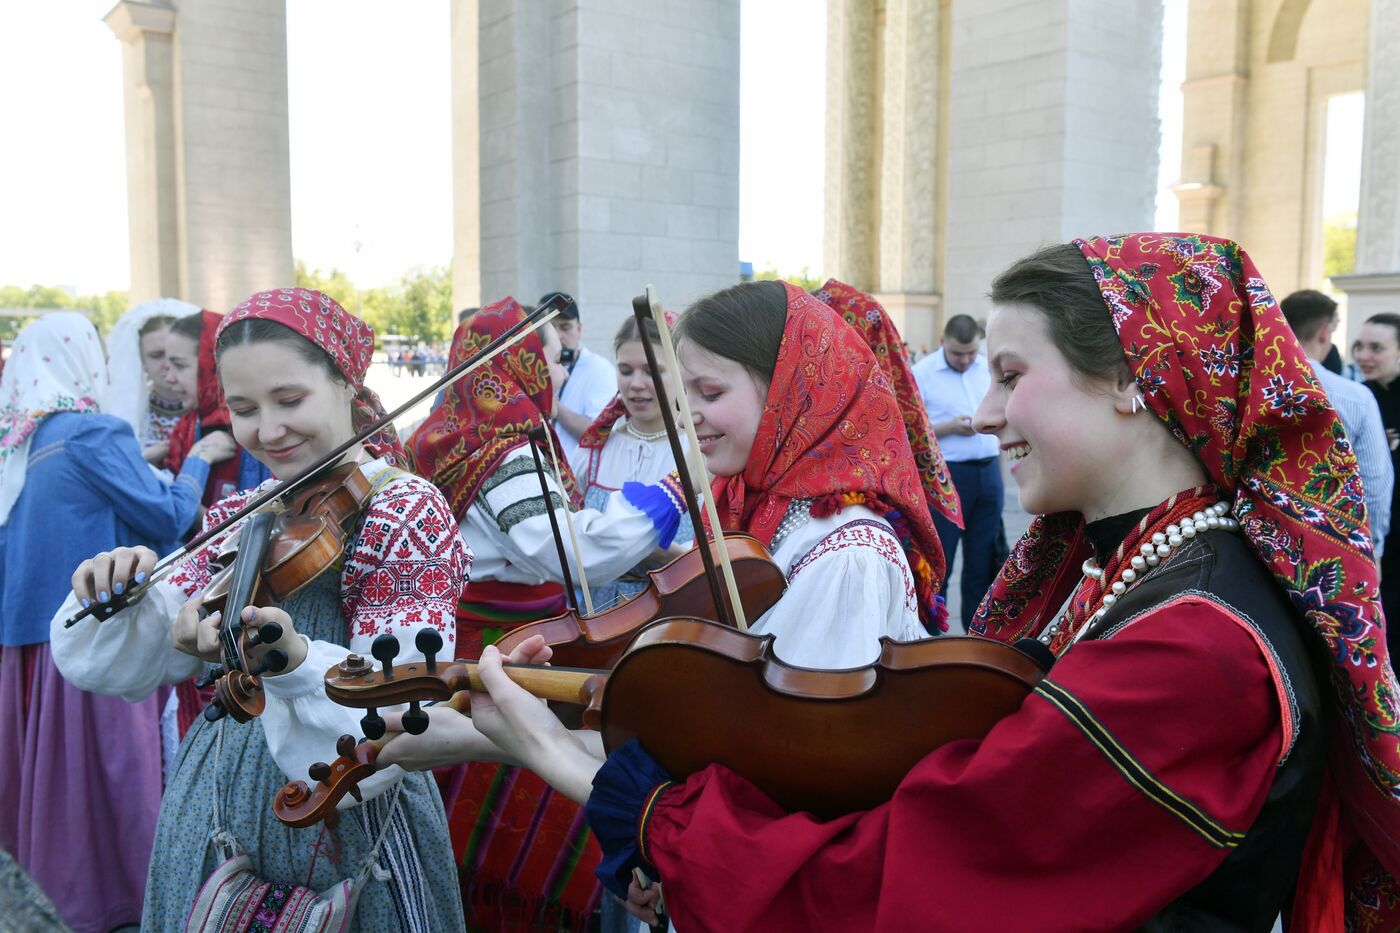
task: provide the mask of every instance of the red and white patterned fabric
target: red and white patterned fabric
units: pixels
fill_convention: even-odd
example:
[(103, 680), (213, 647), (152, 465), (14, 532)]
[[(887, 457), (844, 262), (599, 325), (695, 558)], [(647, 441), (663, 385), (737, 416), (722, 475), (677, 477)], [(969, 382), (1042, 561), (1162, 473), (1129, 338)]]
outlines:
[[(365, 509), (361, 530), (341, 566), (341, 604), (351, 640), (400, 630), (413, 631), (429, 623), (443, 633), (447, 651), (455, 642), (455, 609), (471, 567), (472, 556), (441, 493), (420, 477), (398, 470), (396, 475), (375, 492)], [(233, 531), (229, 528), (167, 579), (191, 598), (205, 588), (211, 579), (209, 560)], [(261, 492), (277, 483), (272, 480), (257, 489), (238, 492), (211, 507), (205, 517), (205, 529), (225, 520)]]
[(787, 578), (790, 586), (803, 571), (822, 557), (851, 548), (862, 548), (878, 554), (899, 570), (904, 580), (905, 608), (912, 613), (917, 613), (918, 608), (914, 582), (898, 540), (887, 526), (873, 520), (857, 520), (842, 525), (835, 531), (827, 535), (793, 564)]
[[(219, 322), (213, 343), (232, 324), (245, 319), (263, 319), (281, 324), (313, 342), (328, 355), (355, 390), (353, 428), (358, 432), (383, 417), (386, 412), (377, 395), (363, 383), (373, 357), (375, 334), (371, 325), (346, 311), (331, 297), (315, 290), (296, 287), (258, 292), (243, 300)], [(365, 440), (365, 446), (375, 457), (386, 457), (396, 466), (407, 468), (407, 459), (394, 427), (389, 424)]]
[(723, 529), (745, 531), (769, 546), (792, 499), (811, 499), (813, 516), (830, 515), (849, 505), (862, 504), (889, 520), (901, 540), (916, 581), (920, 616), (929, 631), (940, 631), (946, 624), (934, 599), (943, 577), (945, 560), (933, 523), (893, 386), (862, 337), (828, 306), (796, 286), (783, 282), (788, 298), (787, 321), (765, 407), (744, 473), (714, 480), (715, 501)]

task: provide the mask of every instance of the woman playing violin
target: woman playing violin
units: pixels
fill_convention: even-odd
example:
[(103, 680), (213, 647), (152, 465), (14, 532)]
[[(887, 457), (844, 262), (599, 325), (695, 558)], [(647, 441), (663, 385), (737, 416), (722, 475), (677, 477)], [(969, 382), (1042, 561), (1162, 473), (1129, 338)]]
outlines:
[[(636, 319), (629, 317), (623, 322), (614, 339), (618, 393), (582, 435), (569, 463), (581, 486), (585, 505), (596, 510), (605, 510), (608, 498), (628, 483), (657, 484), (676, 468), (649, 365), (640, 338)], [(646, 571), (653, 568), (652, 562), (643, 562), (614, 580), (590, 580), (594, 607), (598, 612), (641, 592), (647, 585)], [(689, 517), (683, 517), (673, 542), (687, 546), (694, 538)], [(648, 336), (656, 346), (660, 338), (654, 322), (647, 321)]]
[(1042, 684), (983, 739), (952, 742), (926, 755), (883, 806), (824, 822), (780, 809), (742, 776), (717, 765), (674, 781), (635, 743), (619, 749), (601, 766), (485, 657), (480, 671), (494, 702), (472, 698), (476, 726), (526, 763), (555, 762), (549, 778), (572, 797), (589, 799), (590, 822), (605, 850), (603, 877), (620, 894), (636, 865), (664, 881), (669, 910), (683, 930), (802, 929), (1268, 930), (1284, 905), (1296, 929), (1358, 929), (1395, 929), (1400, 756), (1393, 724), (1397, 702), (1357, 468), (1346, 435), (1250, 258), (1231, 241), (1180, 233), (1077, 240), (1018, 261), (994, 282), (987, 341), (995, 381), (974, 420), (1010, 454), (1026, 510), (1039, 514), (978, 610), (975, 630), (1002, 641), (1034, 636), (1059, 658)]
[[(358, 461), (373, 490), (339, 562), (274, 608), (250, 608), (241, 616), (248, 626), (281, 625), (275, 647), (288, 655), (283, 671), (262, 676), (266, 710), (249, 722), (198, 719), (184, 741), (163, 801), (147, 886), (143, 924), (150, 929), (182, 928), (201, 887), (233, 848), (249, 853), (262, 880), (322, 891), (349, 879), (364, 883), (353, 918), (356, 930), (460, 930), (461, 915), (440, 799), (431, 778), (387, 769), (362, 785), (365, 804), (349, 809), (337, 829), (293, 829), (276, 822), (268, 803), (288, 777), (303, 778), (314, 761), (330, 759), (339, 735), (358, 731), (357, 714), (325, 699), (321, 677), (350, 650), (368, 655), (370, 641), (387, 633), (402, 639), (402, 658), (419, 657), (411, 633), (426, 625), (436, 627), (451, 651), (454, 608), (472, 559), (438, 490), (401, 468), (403, 452), (390, 428), (353, 447), (342, 462)], [(373, 351), (373, 330), (320, 292), (297, 288), (255, 293), (220, 322), (214, 339), (218, 374), (236, 440), (281, 482), (301, 476), (383, 412), (378, 400), (362, 383)], [(190, 677), (220, 658), (219, 615), (200, 618), (200, 595), (211, 580), (211, 557), (237, 526), (127, 608), (101, 624), (90, 616), (67, 630), (61, 623), (81, 605), (103, 601), (150, 574), (157, 555), (145, 548), (117, 548), (82, 563), (72, 575), (73, 594), (52, 625), (56, 659), (67, 679), (89, 690), (139, 699), (162, 685)], [(233, 494), (210, 508), (205, 527), (211, 527), (253, 498), (250, 491)], [(251, 663), (267, 649), (254, 648)]]
[(18, 336), (0, 391), (0, 655), (0, 842), (51, 896), (71, 928), (100, 933), (138, 919), (162, 786), (158, 696), (133, 704), (85, 693), (61, 677), (52, 660), (48, 619), (67, 596), (69, 569), (94, 547), (170, 546), (195, 522), (209, 465), (230, 456), (236, 447), (228, 436), (205, 438), (193, 448), (174, 484), (160, 480), (144, 461), (131, 427), (108, 411), (108, 372), (93, 323), (77, 313), (56, 313), (36, 319)]
[[(942, 559), (895, 396), (865, 341), (825, 304), (785, 283), (755, 283), (728, 289), (698, 303), (680, 318), (678, 352), (703, 456), (717, 479), (713, 492), (726, 530), (747, 531), (771, 548), (790, 585), (784, 597), (752, 624), (754, 632), (775, 634), (777, 654), (793, 663), (836, 668), (866, 664), (878, 654), (881, 635), (908, 641), (938, 624), (933, 596)], [(426, 735), (393, 739), (382, 752), (386, 759), (423, 767), (474, 758), (494, 760), (502, 754), (473, 731), (470, 720), (446, 708), (434, 708)], [(553, 782), (567, 756), (528, 757), (527, 761)]]

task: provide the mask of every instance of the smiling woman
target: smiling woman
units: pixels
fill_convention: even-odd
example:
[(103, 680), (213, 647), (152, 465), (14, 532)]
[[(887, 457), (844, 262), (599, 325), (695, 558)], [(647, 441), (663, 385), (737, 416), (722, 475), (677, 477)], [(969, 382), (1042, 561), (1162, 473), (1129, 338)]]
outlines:
[[(327, 700), (321, 676), (353, 651), (366, 656), (378, 636), (400, 639), (400, 659), (422, 658), (412, 637), (425, 623), (439, 628), (448, 652), (454, 647), (453, 612), (472, 560), (440, 495), (430, 484), (400, 468), (406, 457), (390, 427), (348, 450), (343, 462), (357, 464), (373, 491), (356, 522), (342, 561), (276, 606), (244, 611), (245, 625), (282, 627), (271, 641), (289, 659), (283, 671), (260, 678), (267, 708), (248, 723), (199, 717), (184, 739), (161, 804), (142, 920), (151, 929), (182, 929), (199, 893), (236, 844), (252, 856), (263, 879), (295, 892), (300, 884), (319, 892), (348, 881), (354, 929), (459, 930), (462, 922), (441, 802), (432, 778), (387, 769), (360, 787), (365, 801), (344, 811), (346, 817), (325, 841), (319, 829), (294, 830), (277, 823), (266, 804), (289, 779), (304, 779), (313, 763), (331, 758), (340, 734), (359, 731), (356, 713)], [(236, 492), (210, 508), (204, 527), (212, 527), (279, 482), (294, 478), (384, 412), (363, 380), (373, 349), (373, 330), (319, 291), (288, 289), (254, 294), (209, 330), (207, 346), (217, 348), (217, 371), (232, 408), (231, 432), (275, 477), (261, 488)], [(219, 659), (219, 613), (201, 619), (201, 597), (215, 570), (210, 559), (243, 525), (229, 529), (135, 602), (99, 625), (91, 617), (68, 629), (60, 623), (82, 602), (106, 602), (116, 587), (146, 580), (157, 555), (147, 548), (117, 548), (82, 562), (72, 576), (73, 592), (51, 626), (56, 664), (70, 682), (95, 692), (140, 699), (163, 685), (198, 675)], [(293, 896), (262, 906), (269, 915), (306, 906)], [(250, 650), (250, 664), (261, 664), (267, 645)], [(375, 865), (395, 868), (385, 877)], [(327, 844), (337, 858), (322, 857)]]

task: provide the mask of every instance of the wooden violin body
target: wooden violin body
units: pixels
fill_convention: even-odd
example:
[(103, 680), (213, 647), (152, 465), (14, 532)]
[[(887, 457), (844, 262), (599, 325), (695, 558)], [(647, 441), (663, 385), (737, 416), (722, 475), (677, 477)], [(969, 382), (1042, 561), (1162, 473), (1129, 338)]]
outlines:
[(643, 629), (615, 665), (585, 720), (600, 731), (609, 752), (635, 737), (677, 781), (717, 762), (746, 777), (789, 812), (809, 812), (823, 819), (872, 808), (890, 799), (899, 783), (925, 755), (951, 741), (983, 738), (999, 720), (1015, 712), (1046, 673), (1030, 656), (1009, 645), (983, 638), (946, 636), (905, 643), (882, 639), (881, 658), (867, 667), (836, 671), (792, 667), (773, 657), (771, 636), (753, 636), (700, 620), (668, 618)]
[[(718, 621), (699, 546), (714, 546), (704, 540), (664, 566), (648, 572), (650, 580), (646, 589), (629, 600), (589, 617), (572, 611), (513, 629), (495, 644), (506, 655), (532, 635), (542, 635), (554, 651), (554, 664), (579, 668), (610, 668), (641, 628), (660, 618), (677, 616)], [(786, 579), (766, 548), (757, 539), (744, 533), (728, 532), (722, 537), (735, 575), (745, 616), (755, 620), (778, 601), (786, 587)], [(722, 597), (728, 606), (730, 599), (726, 591)]]

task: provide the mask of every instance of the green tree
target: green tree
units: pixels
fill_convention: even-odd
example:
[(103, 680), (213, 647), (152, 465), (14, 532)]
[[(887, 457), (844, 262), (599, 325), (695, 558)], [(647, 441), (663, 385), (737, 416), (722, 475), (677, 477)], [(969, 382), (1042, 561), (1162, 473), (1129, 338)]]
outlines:
[(317, 290), (332, 297), (345, 308), (353, 313), (356, 309), (356, 287), (346, 272), (333, 268), (326, 273), (319, 269), (311, 270), (303, 260), (294, 260), (294, 278), (296, 286)]
[(448, 266), (427, 267), (413, 270), (391, 286), (359, 290), (345, 272), (333, 268), (327, 272), (309, 269), (302, 260), (295, 261), (295, 279), (298, 286), (319, 290), (333, 297), (347, 309), (358, 314), (375, 329), (378, 337), (396, 333), (413, 341), (436, 342), (448, 338), (453, 315), (451, 274)]
[(1355, 272), (1356, 263), (1357, 213), (1353, 211), (1336, 214), (1324, 222), (1324, 275), (1328, 278)]
[(809, 292), (818, 289), (824, 284), (826, 280), (813, 277), (810, 268), (804, 265), (798, 274), (785, 274), (780, 272), (775, 268), (768, 268), (758, 272), (754, 275), (756, 280), (784, 280)]
[[(55, 308), (80, 311), (88, 315), (101, 332), (107, 333), (118, 317), (128, 309), (128, 298), (126, 292), (110, 291), (102, 295), (84, 296), (71, 296), (63, 289), (51, 286), (35, 285), (27, 289), (12, 285), (0, 286), (0, 307), (17, 308)], [(8, 341), (13, 339), (31, 318), (27, 317), (0, 317), (0, 337)]]

